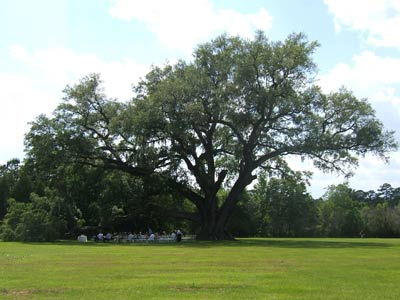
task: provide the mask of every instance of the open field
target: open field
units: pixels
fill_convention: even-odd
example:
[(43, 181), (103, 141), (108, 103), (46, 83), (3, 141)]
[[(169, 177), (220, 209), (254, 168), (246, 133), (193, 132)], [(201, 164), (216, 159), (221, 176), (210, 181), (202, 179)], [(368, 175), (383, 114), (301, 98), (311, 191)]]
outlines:
[(0, 299), (114, 299), (300, 299), (308, 300), (317, 299), (359, 299), (400, 300), (400, 240), (389, 239), (244, 239), (236, 242), (190, 242), (181, 244), (127, 245), (66, 242), (52, 243), (0, 243)]

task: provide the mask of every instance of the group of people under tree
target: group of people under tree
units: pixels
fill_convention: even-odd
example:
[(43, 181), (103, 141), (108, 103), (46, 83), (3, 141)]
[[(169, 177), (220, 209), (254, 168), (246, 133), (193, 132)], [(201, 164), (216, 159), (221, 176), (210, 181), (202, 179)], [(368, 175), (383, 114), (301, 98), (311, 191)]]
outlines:
[[(114, 235), (109, 232), (105, 235), (101, 232), (94, 236), (93, 236), (92, 240), (96, 242), (109, 242), (114, 241), (119, 243), (122, 242), (126, 242), (130, 243), (138, 241), (146, 241), (150, 242), (163, 241), (168, 241), (181, 242), (183, 234), (180, 229), (174, 230), (171, 234), (167, 234), (164, 230), (161, 235), (157, 232), (153, 233), (150, 227), (148, 231), (144, 233), (140, 232), (138, 234), (130, 232), (126, 233), (115, 233)], [(88, 240), (86, 235), (82, 234), (76, 239), (80, 242), (87, 242)]]

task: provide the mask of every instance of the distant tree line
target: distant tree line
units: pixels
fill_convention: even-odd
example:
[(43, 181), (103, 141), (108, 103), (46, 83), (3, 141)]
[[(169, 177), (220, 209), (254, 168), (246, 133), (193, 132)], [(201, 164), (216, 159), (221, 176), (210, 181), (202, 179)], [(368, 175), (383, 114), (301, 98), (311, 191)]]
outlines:
[(237, 236), (249, 236), (292, 237), (314, 236), (323, 237), (400, 237), (400, 188), (395, 188), (386, 182), (376, 190), (365, 191), (352, 189), (346, 184), (332, 185), (328, 187), (324, 196), (315, 200), (306, 190), (307, 183), (305, 178), (298, 172), (278, 178), (268, 178), (261, 175), (258, 182), (253, 190), (247, 193), (244, 200), (237, 210), (234, 220), (231, 225)]
[[(160, 194), (163, 185), (158, 182), (139, 179), (120, 171), (105, 170), (85, 165), (69, 164), (67, 156), (57, 158), (48, 153), (47, 158), (39, 163), (28, 159), (23, 163), (16, 159), (9, 161), (0, 167), (0, 240), (45, 241), (63, 238), (74, 238), (82, 231), (94, 233), (99, 230), (120, 232), (152, 230), (169, 232), (178, 227), (187, 232), (194, 232), (196, 229), (194, 224), (171, 217), (171, 213), (164, 213), (157, 208), (162, 203), (180, 209), (182, 204), (186, 210), (194, 209), (191, 203), (167, 190)], [(289, 171), (274, 177), (268, 177), (264, 172), (259, 175), (257, 184), (252, 189), (242, 194), (240, 204), (236, 209), (229, 224), (229, 230), (239, 237), (261, 236), (278, 237), (301, 237), (308, 236), (331, 237), (400, 237), (400, 189), (385, 183), (376, 191), (355, 190), (344, 184), (328, 187), (326, 194), (321, 199), (314, 199), (307, 191), (307, 175)], [(226, 193), (222, 189), (218, 195), (221, 202), (226, 197)]]

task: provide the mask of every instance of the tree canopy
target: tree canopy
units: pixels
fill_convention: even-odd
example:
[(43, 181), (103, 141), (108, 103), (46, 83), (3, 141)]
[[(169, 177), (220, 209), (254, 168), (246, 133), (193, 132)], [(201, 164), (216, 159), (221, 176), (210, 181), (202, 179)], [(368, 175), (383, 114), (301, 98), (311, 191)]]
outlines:
[[(117, 169), (156, 182), (166, 190), (174, 191), (193, 204), (185, 211), (167, 207), (164, 211), (193, 221), (199, 224), (198, 239), (223, 239), (231, 237), (227, 229), (227, 223), (245, 188), (255, 180), (259, 169), (269, 172), (286, 168), (285, 158), (291, 154), (314, 160), (316, 166), (323, 170), (344, 171), (357, 163), (357, 158), (369, 152), (382, 157), (397, 146), (392, 132), (386, 132), (367, 100), (355, 97), (352, 92), (344, 88), (329, 94), (324, 94), (315, 82), (316, 67), (311, 57), (319, 43), (310, 41), (302, 34), (291, 34), (285, 41), (272, 42), (261, 32), (257, 32), (253, 40), (223, 35), (210, 42), (198, 46), (193, 53), (193, 60), (153, 68), (134, 88), (133, 98), (124, 104), (104, 95), (99, 74), (88, 75), (75, 85), (66, 87), (64, 102), (56, 109), (53, 120), (42, 116), (34, 122), (26, 140), (28, 157), (34, 160), (46, 159), (46, 155), (38, 150), (49, 146), (41, 137), (45, 134), (49, 137), (51, 152), (46, 154), (58, 159), (60, 153), (69, 153), (69, 157), (75, 161), (110, 169)], [(222, 187), (228, 191), (222, 200), (217, 196)]]

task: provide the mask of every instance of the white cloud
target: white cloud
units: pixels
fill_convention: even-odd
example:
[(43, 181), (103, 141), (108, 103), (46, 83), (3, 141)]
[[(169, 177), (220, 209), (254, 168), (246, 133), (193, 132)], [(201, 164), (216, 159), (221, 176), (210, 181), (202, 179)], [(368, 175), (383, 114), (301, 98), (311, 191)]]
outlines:
[(10, 56), (18, 60), (26, 62), (32, 62), (31, 59), (31, 58), (28, 52), (25, 48), (20, 45), (11, 45), (9, 49)]
[(20, 45), (13, 45), (10, 49), (11, 56), (18, 61), (24, 63), (40, 74), (47, 82), (59, 87), (60, 92), (67, 84), (76, 82), (79, 79), (91, 73), (101, 73), (101, 77), (104, 82), (105, 89), (108, 96), (125, 100), (129, 99), (132, 95), (131, 85), (136, 82), (149, 71), (150, 66), (146, 64), (142, 64), (130, 58), (123, 58), (120, 60), (115, 60), (108, 62), (102, 60), (94, 54), (79, 54), (70, 49), (62, 48), (53, 48), (40, 50), (30, 53)]
[(161, 43), (171, 50), (177, 50), (189, 54), (195, 45), (208, 39), (210, 35), (226, 32), (233, 35), (239, 35), (247, 37), (251, 37), (256, 29), (269, 30), (272, 23), (272, 17), (263, 7), (255, 14), (244, 14), (231, 9), (215, 9), (211, 1), (207, 0), (190, 1), (184, 0), (173, 0), (169, 1), (159, 0), (150, 0), (146, 1), (134, 0), (113, 0), (110, 14), (116, 18), (127, 21), (136, 20), (145, 23), (149, 30), (155, 33)]
[(367, 98), (376, 112), (377, 117), (381, 120), (387, 130), (396, 130), (395, 136), (400, 142), (400, 77), (396, 74), (400, 67), (400, 58), (386, 57), (380, 57), (369, 51), (366, 51), (354, 57), (351, 65), (340, 63), (335, 66), (330, 72), (319, 77), (319, 84), (325, 92), (329, 92), (337, 90), (340, 86), (345, 86), (353, 91), (357, 97), (363, 98)]
[(390, 183), (394, 187), (400, 187), (400, 152), (396, 152), (390, 154), (390, 163), (388, 164), (381, 160), (371, 155), (367, 155), (366, 157), (361, 159), (355, 176), (349, 179), (350, 186), (354, 189), (360, 189), (365, 191), (378, 189), (383, 183)]
[(368, 43), (379, 46), (393, 47), (400, 48), (400, 40), (398, 30), (400, 27), (400, 1), (396, 0), (324, 0), (330, 11), (334, 16), (336, 29), (339, 31), (343, 28), (359, 31), (365, 34)]
[(4, 163), (9, 159), (16, 157), (22, 158), (23, 138), (29, 127), (28, 122), (33, 121), (35, 117), (41, 113), (50, 113), (55, 106), (55, 96), (46, 91), (37, 89), (33, 80), (25, 76), (0, 73), (0, 137), (1, 141), (0, 164)]
[(397, 73), (400, 67), (400, 58), (386, 57), (381, 57), (369, 51), (365, 51), (360, 54), (353, 57), (353, 61), (352, 65), (342, 63), (338, 63), (329, 73), (319, 76), (319, 84), (325, 92), (329, 92), (335, 90), (344, 85), (352, 90), (360, 97), (367, 97), (371, 103), (377, 106), (380, 103), (389, 103), (398, 109), (400, 117), (400, 96), (396, 90), (400, 85), (400, 78)]

